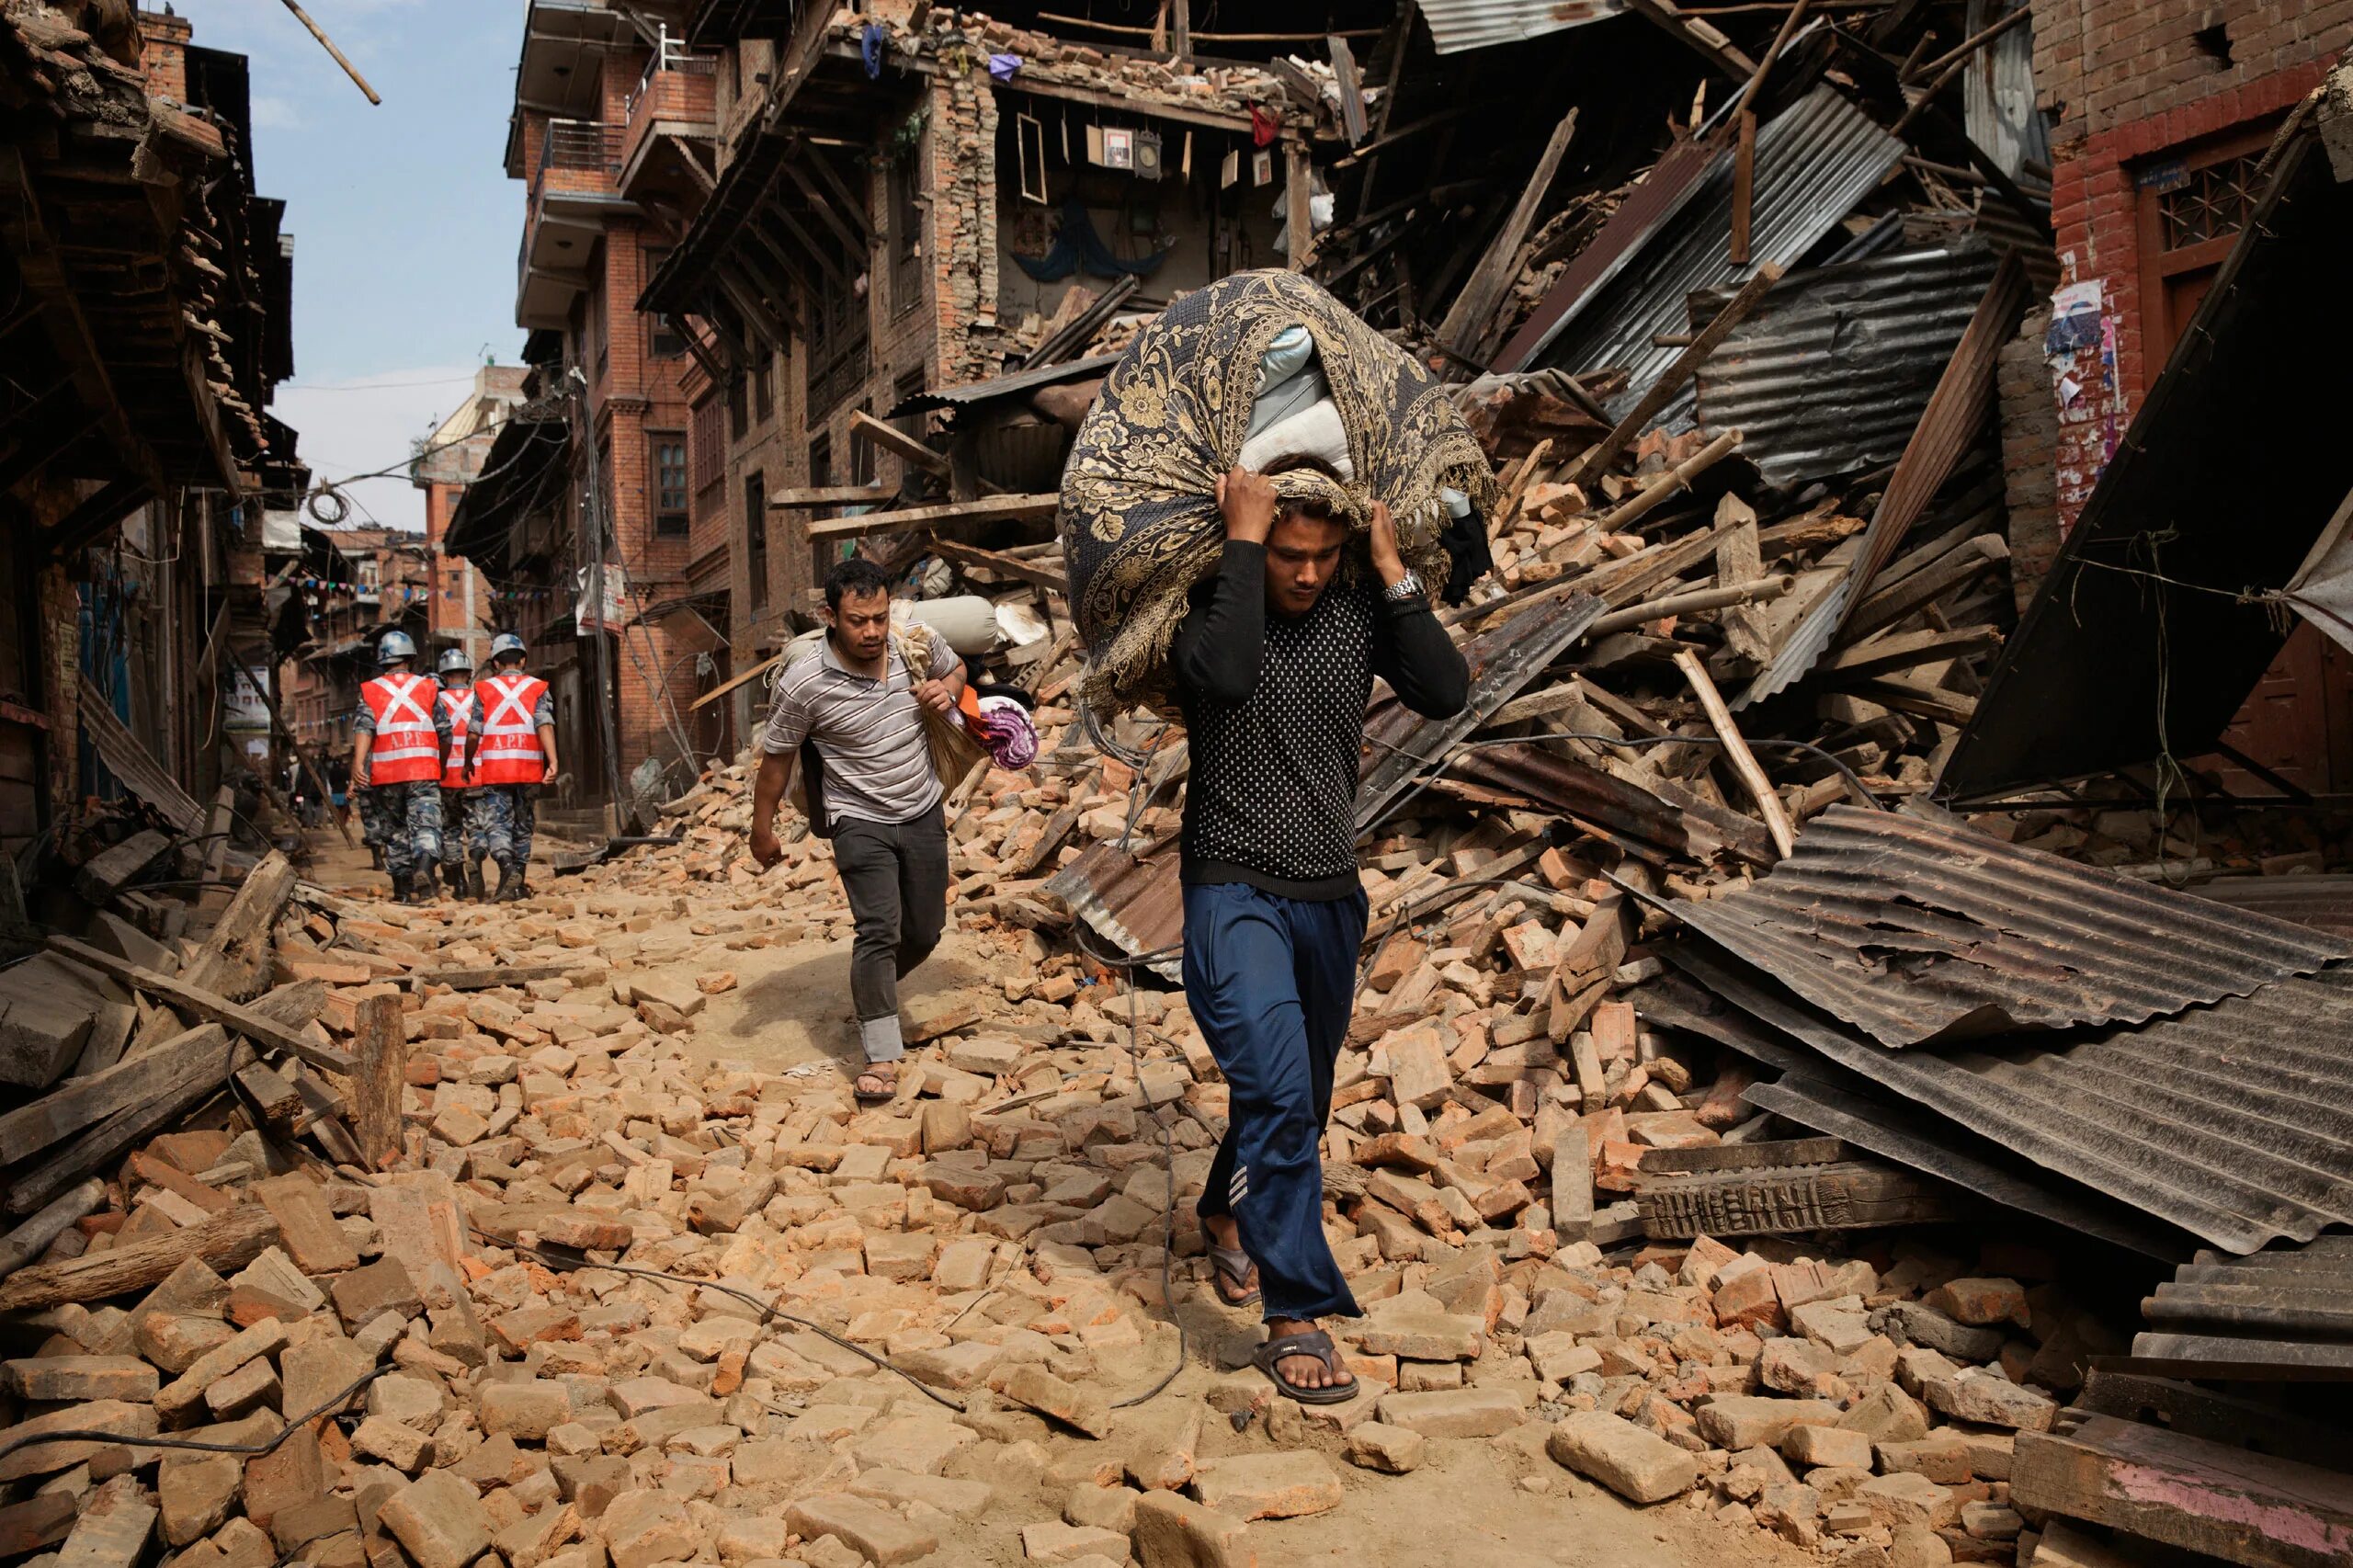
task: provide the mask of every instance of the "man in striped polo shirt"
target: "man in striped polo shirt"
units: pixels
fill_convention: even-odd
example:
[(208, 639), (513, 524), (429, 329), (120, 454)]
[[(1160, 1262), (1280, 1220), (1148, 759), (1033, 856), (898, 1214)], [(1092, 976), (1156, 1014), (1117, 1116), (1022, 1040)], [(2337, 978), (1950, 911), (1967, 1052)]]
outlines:
[(834, 567), (824, 585), (829, 631), (815, 653), (787, 667), (777, 682), (754, 793), (749, 849), (764, 869), (782, 858), (773, 821), (804, 742), (813, 742), (822, 764), (818, 832), (831, 831), (835, 859), (856, 925), (849, 984), (868, 1066), (856, 1082), (858, 1096), (871, 1102), (892, 1095), (903, 1048), (896, 983), (934, 949), (944, 929), (949, 867), (943, 794), (924, 732), (923, 709), (944, 715), (953, 711), (965, 679), (961, 662), (938, 631), (917, 627), (928, 667), (912, 669), (892, 632), (889, 582), (872, 562), (855, 557)]

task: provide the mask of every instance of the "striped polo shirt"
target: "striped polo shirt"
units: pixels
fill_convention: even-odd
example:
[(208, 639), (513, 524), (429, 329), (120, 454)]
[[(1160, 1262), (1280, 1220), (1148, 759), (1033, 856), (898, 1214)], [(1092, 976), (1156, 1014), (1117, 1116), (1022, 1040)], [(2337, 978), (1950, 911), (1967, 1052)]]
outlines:
[(886, 655), (886, 673), (881, 681), (844, 668), (829, 634), (818, 642), (818, 656), (801, 658), (780, 674), (760, 747), (767, 755), (790, 753), (813, 737), (824, 762), (824, 798), (828, 817), (889, 824), (905, 823), (931, 810), (943, 795), (923, 732), (921, 709), (912, 692), (920, 678), (943, 678), (960, 667), (961, 660), (939, 632), (926, 629), (932, 667), (925, 676), (912, 676), (900, 653), (900, 635), (894, 631)]

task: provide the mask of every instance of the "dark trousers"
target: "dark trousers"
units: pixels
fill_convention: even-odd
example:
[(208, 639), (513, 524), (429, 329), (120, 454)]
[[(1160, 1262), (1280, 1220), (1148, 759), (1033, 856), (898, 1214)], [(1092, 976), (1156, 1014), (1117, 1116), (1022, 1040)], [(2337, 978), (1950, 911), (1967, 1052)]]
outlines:
[(1258, 1267), (1265, 1318), (1303, 1319), (1360, 1312), (1323, 1233), (1320, 1138), (1331, 1108), (1336, 1061), (1345, 1040), (1352, 1006), (1356, 966), (1368, 917), (1365, 896), (1313, 902), (1280, 897), (1243, 883), (1188, 886), (1184, 892), (1184, 977), (1187, 1000), (1230, 1089), (1229, 1121), (1197, 1210), (1205, 1218), (1235, 1217), (1245, 1250)]
[(835, 864), (855, 921), (850, 988), (864, 1046), (870, 1062), (892, 1061), (902, 1055), (896, 982), (933, 951), (944, 928), (949, 875), (948, 847), (942, 807), (937, 805), (918, 817), (894, 824), (847, 818), (836, 824), (832, 841)]

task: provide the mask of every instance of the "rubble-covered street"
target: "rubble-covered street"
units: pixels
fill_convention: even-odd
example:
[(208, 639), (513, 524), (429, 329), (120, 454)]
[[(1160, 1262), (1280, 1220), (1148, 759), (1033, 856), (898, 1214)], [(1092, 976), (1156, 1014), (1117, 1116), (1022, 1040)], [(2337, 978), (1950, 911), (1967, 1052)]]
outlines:
[[(318, 77), (297, 95), (253, 17), (203, 1), (0, 0), (0, 1568), (2322, 1568), (2353, 1562), (2353, 0), (523, 0), (261, 6)], [(416, 202), (421, 166), (494, 97), (499, 134), (470, 149), (508, 205), (496, 244), (459, 221), (482, 187), (428, 166), (448, 241), (328, 218)], [(522, 342), (472, 348), (472, 282)], [(393, 320), (422, 380), (353, 346)], [(294, 355), (330, 340), (343, 381), (305, 386)]]

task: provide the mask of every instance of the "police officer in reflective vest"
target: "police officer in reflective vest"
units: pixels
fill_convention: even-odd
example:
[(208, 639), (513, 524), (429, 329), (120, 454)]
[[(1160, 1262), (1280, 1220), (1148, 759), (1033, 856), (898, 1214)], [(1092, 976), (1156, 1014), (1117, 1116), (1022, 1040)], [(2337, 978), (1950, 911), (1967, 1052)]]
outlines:
[(442, 827), (439, 790), (450, 733), (449, 718), (437, 700), (435, 682), (409, 669), (416, 653), (413, 640), (394, 630), (381, 638), (377, 653), (384, 673), (361, 687), (362, 706), (356, 719), (351, 772), (374, 835), (382, 846), (396, 900), (414, 903), (430, 896), (434, 869), (440, 858)]
[(522, 671), (525, 646), (519, 636), (502, 632), (492, 642), (493, 673), (475, 683), (478, 724), (469, 733), (470, 774), (479, 786), (488, 853), (501, 869), (497, 900), (503, 902), (527, 897), (525, 879), (532, 845), (537, 788), (554, 781), (560, 773), (552, 703), (547, 683)]
[(451, 725), (446, 767), (439, 784), (444, 829), (440, 861), (445, 887), (455, 896), (482, 900), (486, 896), (480, 859), (488, 853), (486, 827), (478, 801), (482, 791), (477, 781), (465, 771), (465, 746), (476, 707), (472, 658), (463, 649), (452, 648), (444, 653), (437, 665), (441, 687), (437, 699)]

